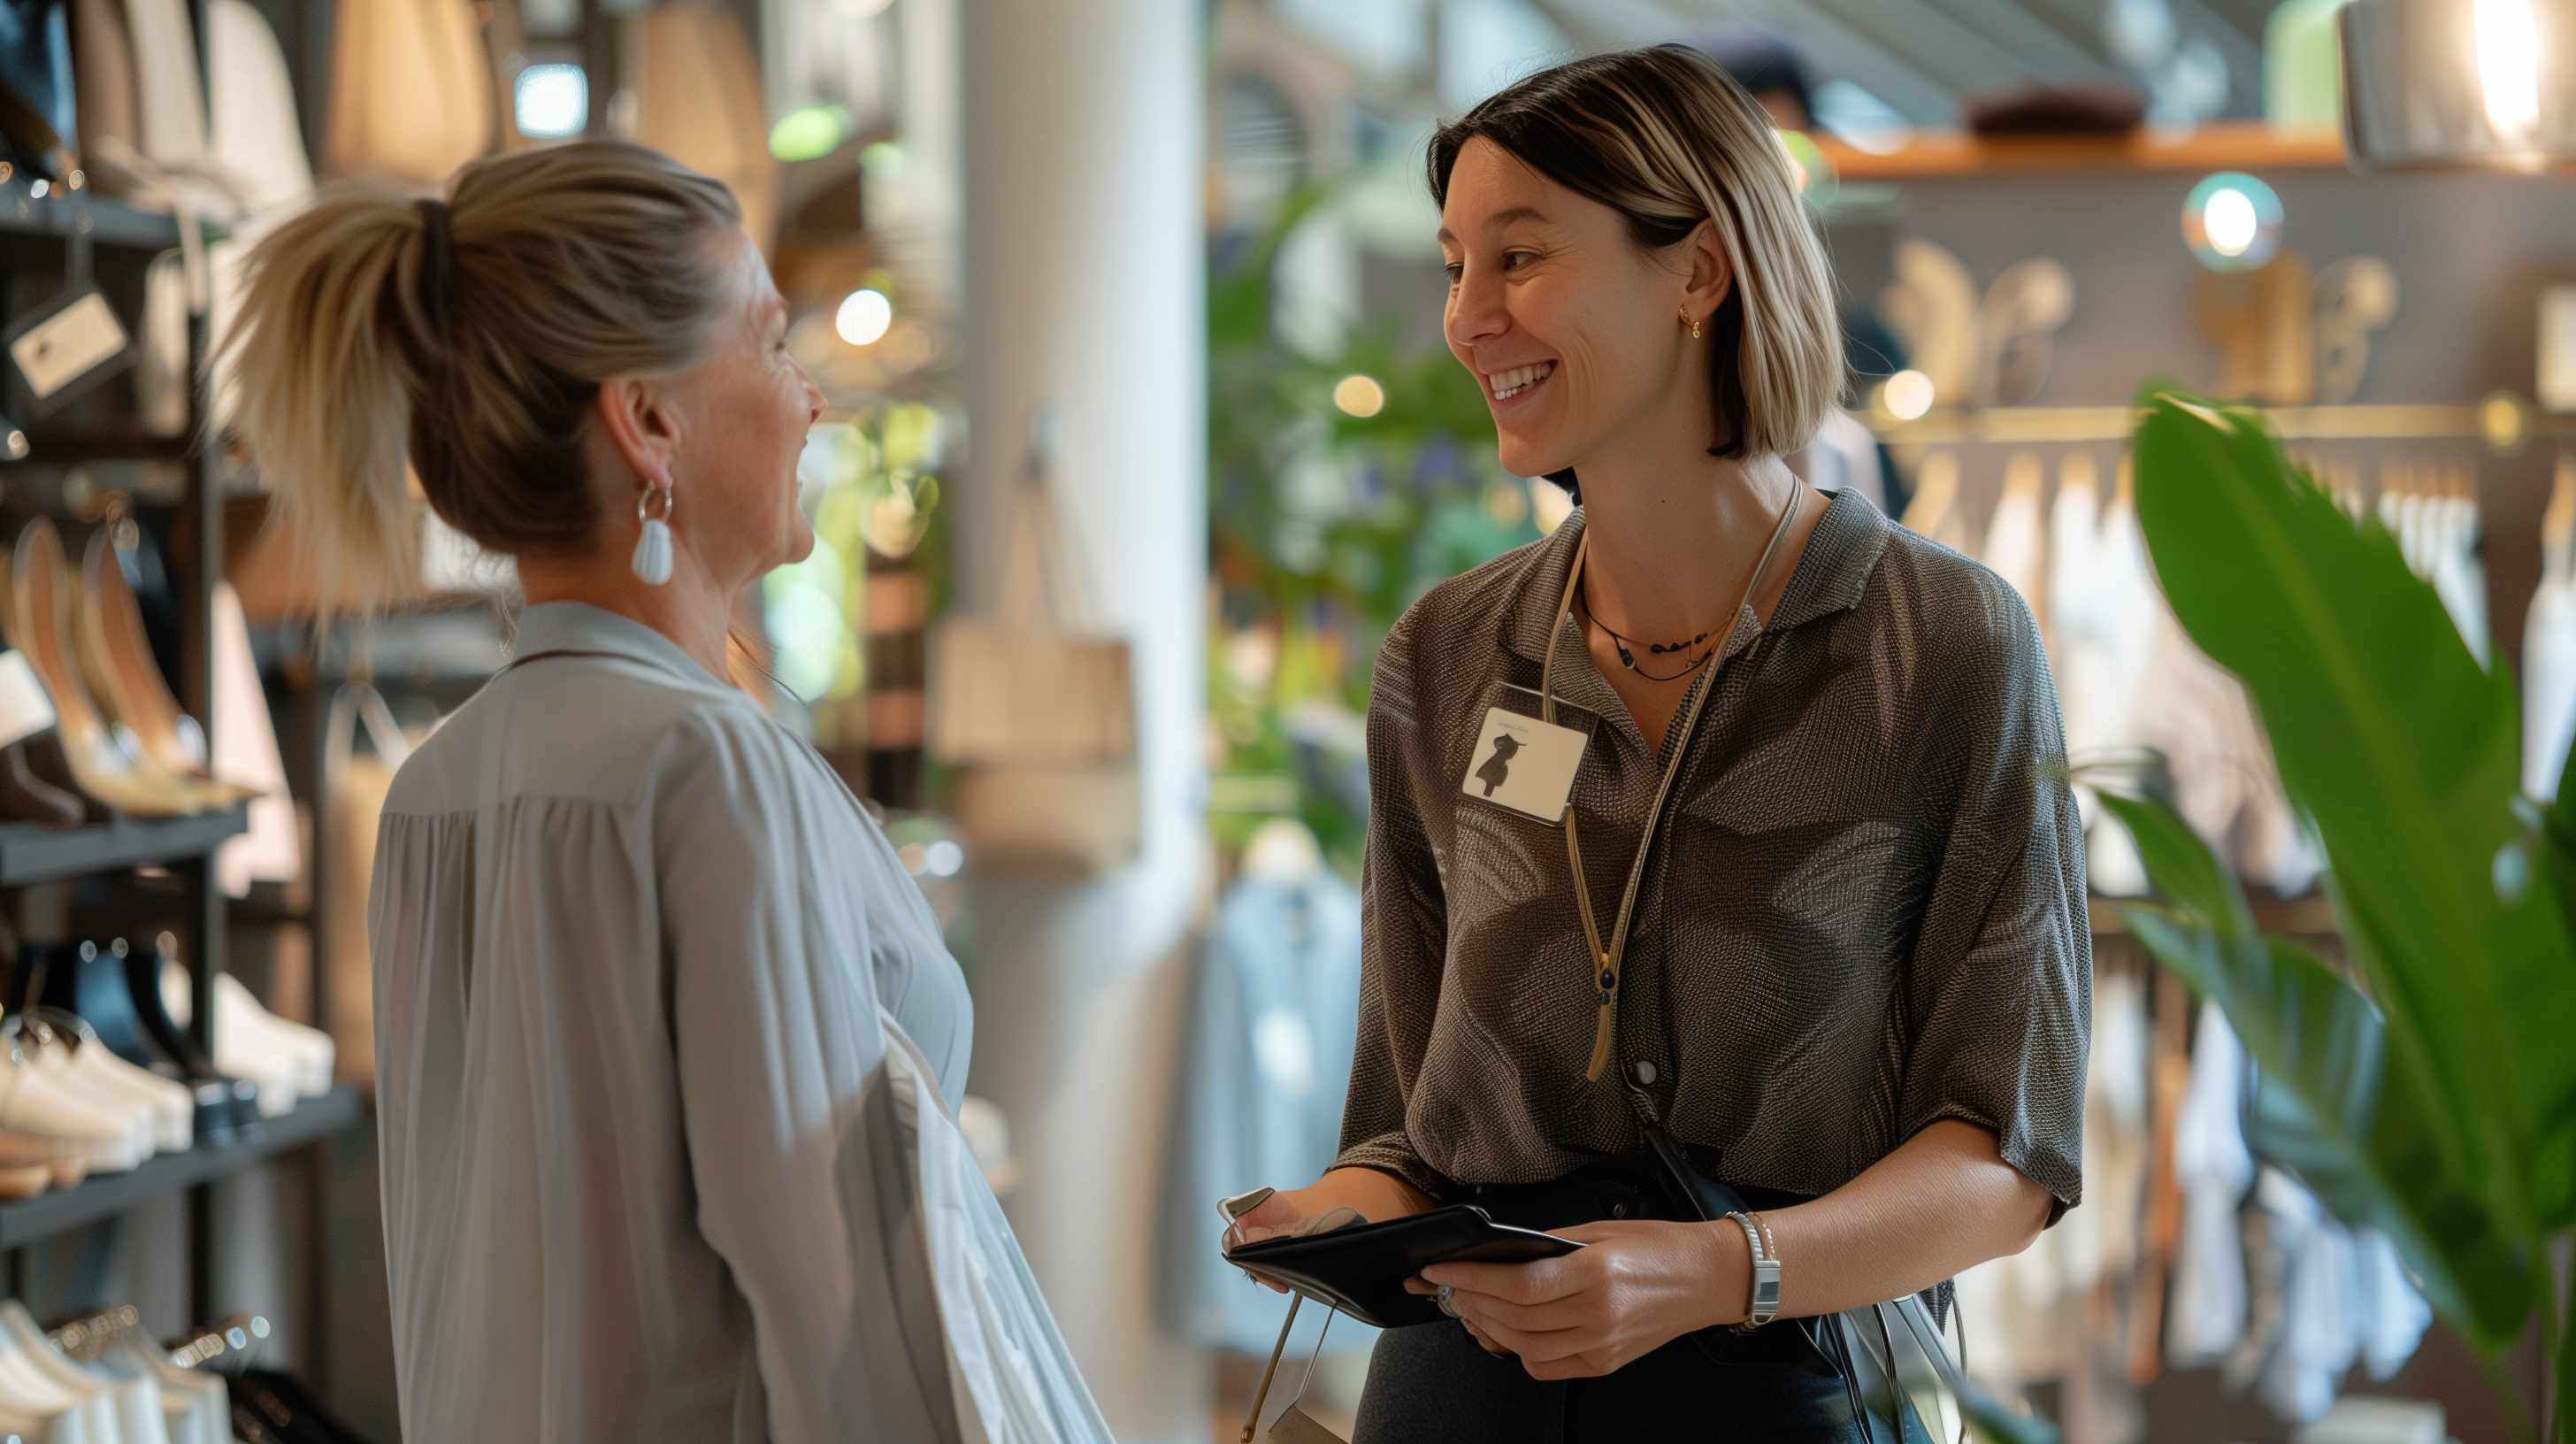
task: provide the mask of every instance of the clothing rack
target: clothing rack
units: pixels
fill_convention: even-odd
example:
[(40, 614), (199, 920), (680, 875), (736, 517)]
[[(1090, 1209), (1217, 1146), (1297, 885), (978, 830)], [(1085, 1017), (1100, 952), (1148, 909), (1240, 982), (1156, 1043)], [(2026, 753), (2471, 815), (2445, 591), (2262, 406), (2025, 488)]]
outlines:
[[(163, 870), (180, 884), (182, 938), (192, 1000), (188, 1036), (208, 1056), (214, 1055), (214, 982), (225, 966), (227, 902), (214, 870), (213, 853), (247, 826), (244, 809), (166, 820), (125, 818), (71, 829), (0, 824), (0, 895), (26, 937), (61, 936), (68, 928), (77, 884), (144, 868)], [(0, 1285), (23, 1297), (30, 1246), (175, 1194), (185, 1196), (188, 1318), (213, 1318), (215, 1251), (212, 1185), (282, 1153), (307, 1147), (357, 1125), (362, 1109), (355, 1092), (341, 1088), (264, 1124), (240, 1142), (164, 1155), (135, 1169), (0, 1207)], [(189, 414), (180, 439), (145, 437), (138, 427), (27, 428), (26, 467), (94, 463), (179, 463), (187, 479), (171, 532), (179, 619), (179, 697), (204, 728), (209, 754), (214, 743), (212, 600), (224, 563), (220, 459), (206, 440), (208, 319), (197, 314), (188, 326)], [(142, 273), (155, 256), (182, 246), (177, 219), (85, 193), (39, 194), (17, 180), (0, 183), (1, 200), (27, 196), (25, 205), (0, 205), (0, 268), (59, 271), (76, 237), (86, 236), (99, 282), (121, 309), (140, 293)], [(203, 82), (209, 80), (208, 0), (189, 0)], [(317, 1269), (311, 1282), (318, 1300), (328, 1270)], [(22, 299), (12, 287), (3, 312)]]

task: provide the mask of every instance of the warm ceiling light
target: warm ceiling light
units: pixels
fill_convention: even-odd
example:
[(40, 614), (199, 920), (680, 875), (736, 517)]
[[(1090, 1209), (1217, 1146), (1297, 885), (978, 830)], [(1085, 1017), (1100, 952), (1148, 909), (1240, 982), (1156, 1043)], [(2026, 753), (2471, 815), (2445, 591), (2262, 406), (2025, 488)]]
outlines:
[(1922, 372), (1909, 369), (1893, 374), (1882, 384), (1881, 401), (1889, 415), (1900, 421), (1910, 422), (1920, 419), (1930, 411), (1935, 400), (1935, 388), (1930, 378)]
[(839, 307), (835, 319), (835, 328), (840, 337), (851, 346), (864, 347), (872, 345), (884, 337), (892, 325), (893, 313), (890, 301), (884, 294), (873, 289), (861, 289), (850, 294)]

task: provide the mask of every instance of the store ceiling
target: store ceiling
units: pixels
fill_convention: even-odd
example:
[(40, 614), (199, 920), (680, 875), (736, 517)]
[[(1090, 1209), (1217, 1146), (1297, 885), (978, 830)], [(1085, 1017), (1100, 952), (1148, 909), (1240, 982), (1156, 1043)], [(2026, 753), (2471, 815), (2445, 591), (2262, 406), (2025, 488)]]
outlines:
[(1583, 44), (1635, 44), (1707, 33), (1733, 23), (1755, 23), (1783, 35), (1806, 52), (1820, 80), (1844, 79), (1873, 94), (1914, 126), (1954, 124), (1965, 101), (2032, 82), (2097, 84), (2123, 82), (2154, 92), (2173, 88), (2199, 119), (2259, 114), (2261, 91), (2261, 33), (2276, 0), (1534, 0)]
[[(1819, 81), (1844, 80), (1868, 93), (1913, 127), (1957, 124), (1964, 102), (2033, 83), (2132, 85), (2162, 100), (2166, 119), (2193, 120), (2258, 115), (2262, 88), (2261, 34), (2276, 0), (1499, 0), (1507, 8), (1526, 6), (1544, 15), (1579, 51), (1708, 37), (1736, 24), (1758, 24), (1792, 42), (1806, 54)], [(1449, 23), (1476, 23), (1498, 0), (1446, 0)]]

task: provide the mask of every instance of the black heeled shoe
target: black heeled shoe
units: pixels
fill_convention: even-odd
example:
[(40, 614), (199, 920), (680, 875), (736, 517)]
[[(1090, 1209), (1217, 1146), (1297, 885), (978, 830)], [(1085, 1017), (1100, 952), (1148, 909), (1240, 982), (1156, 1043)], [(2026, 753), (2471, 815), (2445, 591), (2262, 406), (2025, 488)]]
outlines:
[(246, 1124), (256, 1125), (256, 1086), (218, 1073), (168, 1020), (156, 987), (140, 991), (132, 985), (122, 939), (106, 951), (86, 939), (82, 942), (35, 945), (24, 950), (17, 997), (22, 1007), (40, 1004), (65, 1010), (83, 1019), (111, 1053), (188, 1087), (195, 1101), (195, 1138), (200, 1144), (222, 1146), (243, 1140)]
[(171, 1020), (162, 1001), (160, 981), (165, 960), (156, 948), (132, 949), (124, 938), (111, 939), (104, 961), (121, 966), (126, 987), (128, 1006), (147, 1038), (172, 1062), (192, 1089), (207, 1084), (221, 1085), (229, 1102), (229, 1137), (202, 1141), (221, 1143), (256, 1139), (261, 1131), (257, 1084), (223, 1073), (186, 1032)]

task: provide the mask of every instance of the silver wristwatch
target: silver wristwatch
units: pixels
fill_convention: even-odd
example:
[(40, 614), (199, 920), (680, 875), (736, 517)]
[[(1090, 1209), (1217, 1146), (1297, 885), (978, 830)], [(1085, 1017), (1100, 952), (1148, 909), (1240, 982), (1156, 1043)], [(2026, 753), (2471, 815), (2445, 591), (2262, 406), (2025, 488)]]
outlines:
[(1781, 1262), (1769, 1249), (1766, 1233), (1753, 1218), (1742, 1212), (1731, 1212), (1726, 1217), (1741, 1228), (1747, 1241), (1752, 1263), (1750, 1295), (1746, 1318), (1740, 1323), (1731, 1326), (1736, 1332), (1750, 1333), (1774, 1320), (1778, 1312), (1781, 1290)]

